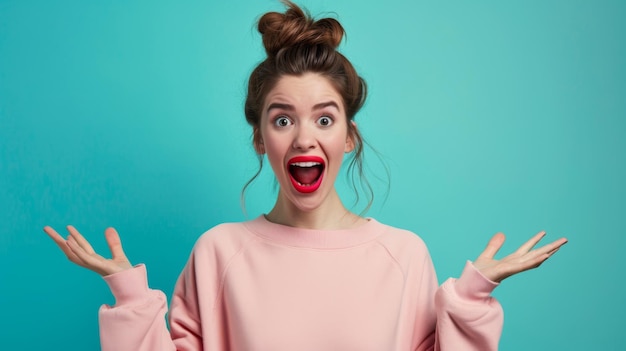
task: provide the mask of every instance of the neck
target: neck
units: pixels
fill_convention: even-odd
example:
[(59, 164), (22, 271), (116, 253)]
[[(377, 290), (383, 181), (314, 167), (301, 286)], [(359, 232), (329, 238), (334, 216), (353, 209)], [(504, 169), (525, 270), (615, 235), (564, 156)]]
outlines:
[(355, 227), (364, 223), (367, 220), (355, 214), (346, 209), (339, 197), (336, 191), (332, 191), (321, 205), (313, 209), (304, 210), (300, 208), (279, 193), (277, 200), (272, 210), (266, 215), (266, 219), (274, 223), (300, 228), (329, 230), (336, 229), (346, 229)]

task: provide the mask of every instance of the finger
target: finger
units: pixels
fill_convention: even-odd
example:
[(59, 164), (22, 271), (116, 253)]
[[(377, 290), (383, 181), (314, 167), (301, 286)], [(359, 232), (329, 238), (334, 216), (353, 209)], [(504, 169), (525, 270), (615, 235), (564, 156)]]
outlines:
[(77, 264), (96, 272), (103, 275), (105, 265), (107, 260), (101, 256), (95, 253), (90, 254), (85, 251), (82, 247), (80, 247), (74, 238), (70, 237), (68, 240), (68, 244), (72, 250), (72, 252), (76, 255), (78, 260)]
[(563, 238), (554, 242), (532, 251), (526, 254), (523, 260), (523, 264), (516, 269), (516, 273), (519, 272), (539, 267), (539, 266), (554, 254), (566, 243), (567, 243), (567, 239)]
[(536, 234), (529, 240), (525, 243), (519, 247), (516, 253), (520, 254), (524, 254), (528, 252), (546, 235), (546, 231), (540, 231), (540, 232)]
[(526, 266), (520, 270), (523, 271), (537, 268), (541, 265), (549, 258), (555, 253), (558, 251), (558, 248), (554, 250), (549, 252), (537, 255), (533, 258), (526, 261), (525, 265)]
[(536, 250), (539, 254), (543, 254), (546, 253), (550, 255), (551, 255), (561, 247), (567, 243), (569, 241), (565, 238), (561, 238), (557, 240), (540, 248), (536, 249)]
[(502, 246), (505, 240), (505, 235), (502, 233), (496, 233), (490, 240), (487, 245), (484, 251), (480, 254), (479, 258), (489, 258), (489, 259), (493, 258), (500, 249)]
[(122, 247), (121, 240), (117, 231), (113, 228), (107, 228), (105, 231), (106, 240), (114, 260), (119, 259), (126, 259), (126, 257)]
[(75, 262), (76, 257), (68, 245), (68, 243), (65, 238), (64, 238), (57, 232), (52, 228), (47, 226), (44, 227), (44, 231), (57, 245), (60, 248), (70, 261)]
[(52, 228), (49, 226), (45, 226), (43, 229), (46, 234), (63, 250), (65, 251), (66, 247), (65, 239)]
[(87, 266), (83, 258), (85, 256), (85, 252), (83, 248), (78, 244), (73, 236), (69, 235), (66, 241), (67, 246), (70, 252), (71, 257), (70, 260), (75, 263), (81, 266)]
[(74, 227), (70, 225), (67, 228), (68, 231), (75, 240), (78, 245), (86, 252), (90, 254), (96, 253), (92, 247), (89, 243)]

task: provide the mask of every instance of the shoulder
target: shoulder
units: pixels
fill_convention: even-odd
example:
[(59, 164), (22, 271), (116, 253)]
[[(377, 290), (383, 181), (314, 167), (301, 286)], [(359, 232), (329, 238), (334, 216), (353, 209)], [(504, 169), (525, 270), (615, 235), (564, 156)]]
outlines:
[(382, 243), (393, 246), (408, 246), (413, 249), (426, 250), (426, 245), (422, 238), (415, 233), (409, 230), (396, 227), (381, 223), (380, 222), (380, 226), (384, 229), (384, 234), (377, 239)]
[(400, 263), (409, 264), (422, 261), (431, 259), (426, 245), (423, 239), (418, 235), (412, 231), (380, 223), (383, 229), (384, 227), (384, 233), (377, 238), (378, 244), (382, 246)]
[(237, 253), (251, 241), (255, 238), (247, 228), (246, 222), (233, 222), (229, 223), (223, 223), (215, 226), (203, 233), (197, 240), (192, 251), (194, 255), (219, 254), (227, 256), (231, 256)]

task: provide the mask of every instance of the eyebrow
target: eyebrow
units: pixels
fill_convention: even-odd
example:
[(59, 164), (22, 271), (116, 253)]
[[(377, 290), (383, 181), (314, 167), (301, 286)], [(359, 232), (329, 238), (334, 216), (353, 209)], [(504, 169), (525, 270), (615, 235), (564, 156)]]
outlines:
[[(272, 103), (267, 107), (267, 112), (268, 112), (273, 109), (280, 109), (290, 111), (295, 111), (295, 107), (292, 105), (285, 103)], [(313, 110), (319, 110), (328, 107), (333, 107), (338, 110), (339, 110), (339, 105), (334, 101), (329, 101), (325, 102), (319, 103), (313, 106)]]

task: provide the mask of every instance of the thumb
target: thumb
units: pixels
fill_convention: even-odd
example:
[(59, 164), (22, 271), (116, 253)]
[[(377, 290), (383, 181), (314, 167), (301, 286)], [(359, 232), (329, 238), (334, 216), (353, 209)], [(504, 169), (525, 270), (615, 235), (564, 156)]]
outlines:
[(127, 260), (126, 256), (123, 250), (120, 238), (118, 232), (113, 228), (107, 228), (105, 231), (105, 235), (108, 246), (112, 255), (113, 260), (117, 260), (122, 259)]
[(490, 240), (487, 245), (485, 249), (478, 258), (487, 258), (492, 259), (500, 249), (502, 246), (505, 240), (505, 235), (502, 233), (496, 233)]

